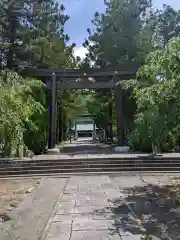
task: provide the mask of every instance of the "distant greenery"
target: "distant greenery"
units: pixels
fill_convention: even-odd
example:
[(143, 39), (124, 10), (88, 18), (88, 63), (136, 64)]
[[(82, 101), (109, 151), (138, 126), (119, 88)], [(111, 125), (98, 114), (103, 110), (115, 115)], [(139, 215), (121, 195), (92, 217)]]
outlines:
[[(155, 152), (172, 150), (178, 144), (177, 139), (179, 136), (179, 82), (180, 68), (179, 49), (180, 11), (176, 11), (170, 6), (164, 5), (162, 10), (158, 10), (154, 13), (152, 1), (148, 0), (144, 1), (138, 0), (129, 1), (121, 0), (113, 0), (111, 1), (105, 1), (106, 9), (105, 13), (95, 13), (93, 21), (94, 25), (93, 29), (88, 29), (89, 38), (85, 40), (84, 45), (89, 51), (83, 63), (87, 66), (93, 62), (95, 67), (107, 67), (118, 68), (119, 64), (128, 64), (135, 61), (140, 63), (143, 67), (138, 71), (136, 79), (128, 81), (123, 81), (121, 85), (123, 89), (123, 113), (124, 123), (123, 127), (126, 138), (133, 150), (149, 152), (153, 151)], [(88, 104), (89, 111), (96, 116), (96, 124), (105, 129), (108, 135), (109, 130), (109, 121), (113, 122), (111, 126), (114, 135), (115, 124), (114, 103), (114, 94), (107, 90), (98, 90), (94, 92), (92, 99)]]

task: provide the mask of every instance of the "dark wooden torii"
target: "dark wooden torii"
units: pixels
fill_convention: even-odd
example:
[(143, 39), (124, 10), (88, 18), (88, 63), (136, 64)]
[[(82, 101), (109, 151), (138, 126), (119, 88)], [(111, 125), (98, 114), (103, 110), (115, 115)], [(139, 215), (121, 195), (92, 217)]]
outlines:
[(85, 70), (81, 69), (71, 69), (49, 68), (45, 69), (37, 68), (26, 68), (23, 73), (23, 74), (27, 76), (38, 77), (43, 77), (48, 88), (51, 99), (51, 101), (49, 104), (49, 121), (48, 144), (48, 148), (51, 149), (55, 147), (56, 143), (56, 136), (57, 98), (57, 89), (102, 89), (107, 88), (114, 89), (115, 97), (115, 108), (116, 116), (117, 134), (120, 146), (124, 146), (124, 140), (123, 117), (122, 90), (120, 86), (121, 85), (116, 83), (122, 80), (127, 80), (135, 77), (140, 64), (133, 62), (123, 65), (119, 65), (117, 69), (107, 68), (90, 68)]

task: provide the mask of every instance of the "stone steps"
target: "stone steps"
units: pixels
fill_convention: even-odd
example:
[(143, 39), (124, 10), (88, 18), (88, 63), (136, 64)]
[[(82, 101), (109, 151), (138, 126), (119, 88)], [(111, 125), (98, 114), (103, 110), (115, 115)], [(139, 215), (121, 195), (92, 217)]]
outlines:
[(95, 172), (97, 173), (102, 171), (105, 172), (119, 172), (124, 171), (122, 172), (129, 171), (144, 171), (157, 171), (159, 172), (164, 171), (168, 172), (173, 171), (173, 172), (178, 171), (180, 171), (180, 166), (178, 169), (175, 167), (146, 167), (142, 166), (144, 167), (123, 167), (119, 168), (119, 167), (113, 168), (107, 167), (109, 168), (83, 168), (65, 169), (58, 169), (60, 168), (46, 170), (42, 169), (38, 170), (22, 170), (14, 171), (9, 170), (3, 171), (0, 173), (0, 177), (6, 175), (6, 176), (10, 176), (24, 174), (24, 175), (28, 174), (35, 175), (39, 174), (43, 174), (45, 175), (49, 173), (53, 174), (64, 173), (68, 174), (75, 173), (86, 173)]
[(146, 154), (131, 153), (125, 154), (121, 154), (115, 153), (112, 147), (104, 144), (99, 143), (95, 141), (86, 141), (73, 141), (72, 144), (67, 144), (64, 146), (54, 149), (56, 151), (47, 151), (47, 154), (38, 156), (34, 156), (33, 158), (13, 159), (0, 159), (0, 178), (22, 176), (57, 176), (57, 175), (61, 176), (75, 174), (100, 174), (105, 173), (107, 174), (112, 173), (127, 172), (156, 172), (154, 171), (163, 172), (175, 172), (180, 171), (180, 155), (173, 155), (167, 154), (160, 156), (153, 157), (153, 156)]
[(49, 159), (45, 159), (23, 160), (10, 160), (12, 161), (6, 160), (0, 161), (0, 167), (8, 167), (15, 166), (19, 167), (24, 166), (44, 166), (65, 165), (69, 165), (94, 164), (150, 164), (164, 164), (176, 164), (180, 163), (180, 158), (158, 158), (154, 159), (144, 158), (139, 158), (135, 157), (133, 158), (125, 157), (127, 158), (121, 157), (107, 157), (109, 158), (103, 157), (95, 157), (77, 158), (79, 157), (73, 158), (62, 158), (52, 159), (50, 155)]
[(37, 166), (44, 167), (56, 167), (57, 165), (62, 166), (66, 166), (66, 165), (70, 166), (85, 165), (103, 165), (101, 164), (108, 165), (133, 165), (137, 165), (150, 164), (154, 165), (165, 164), (180, 164), (180, 160), (175, 159), (175, 160), (150, 160), (140, 160), (134, 159), (130, 160), (116, 159), (107, 159), (103, 160), (98, 159), (88, 160), (80, 160), (82, 159), (77, 160), (73, 159), (67, 160), (63, 159), (63, 160), (50, 161), (52, 160), (47, 161), (35, 162), (37, 161), (29, 162), (22, 162), (24, 161), (19, 162), (5, 163), (0, 163), (0, 168), (3, 167), (7, 168), (16, 167), (39, 167)]
[(6, 176), (25, 175), (35, 175), (42, 174), (40, 175), (53, 174), (69, 174), (80, 173), (78, 174), (88, 173), (115, 172), (138, 171), (157, 171), (161, 172), (168, 171), (180, 171), (180, 158), (173, 159), (171, 158), (167, 159), (167, 158), (148, 159), (128, 158), (117, 158), (113, 157), (109, 159), (97, 158), (83, 158), (55, 159), (49, 160), (51, 159), (31, 160), (26, 161), (20, 160), (16, 160), (13, 162), (6, 163), (3, 160), (0, 164), (0, 177)]
[(119, 171), (113, 172), (115, 171), (103, 172), (104, 171), (98, 172), (91, 172), (79, 173), (81, 172), (73, 173), (48, 173), (26, 174), (19, 174), (17, 173), (13, 175), (0, 175), (0, 179), (21, 179), (19, 178), (27, 179), (31, 178), (36, 179), (49, 177), (54, 178), (68, 178), (71, 176), (79, 176), (83, 175), (88, 176), (97, 176), (104, 175), (115, 176), (119, 176), (119, 174), (122, 176), (133, 176), (142, 175), (151, 176), (153, 175), (158, 176), (156, 175), (161, 176), (165, 174), (168, 175), (177, 174), (178, 177), (180, 173), (180, 171), (167, 171), (169, 170), (163, 171), (158, 171), (154, 170), (154, 171), (149, 170), (146, 171)]
[(176, 167), (180, 167), (180, 161), (174, 161), (176, 162), (170, 161), (172, 162), (166, 161), (162, 161), (154, 162), (150, 161), (146, 162), (126, 161), (127, 162), (123, 161), (116, 160), (116, 161), (109, 162), (111, 161), (96, 161), (85, 161), (65, 162), (55, 162), (52, 164), (49, 162), (38, 164), (33, 163), (31, 164), (24, 163), (18, 164), (0, 164), (0, 172), (4, 170), (18, 170), (39, 169), (44, 169), (61, 168), (61, 167), (65, 169), (68, 168), (80, 168), (84, 167), (88, 168), (105, 167), (105, 168), (110, 166), (111, 167), (142, 167), (140, 166), (149, 167), (161, 167), (159, 166), (167, 167), (171, 167), (169, 166)]
[(62, 155), (56, 156), (48, 156), (46, 155), (41, 157), (41, 156), (36, 157), (32, 159), (5, 159), (7, 158), (0, 159), (0, 165), (4, 165), (21, 164), (33, 164), (38, 165), (49, 164), (54, 165), (52, 164), (63, 163), (73, 163), (92, 162), (100, 163), (103, 162), (107, 162), (111, 163), (120, 161), (123, 162), (180, 162), (180, 156), (178, 157), (154, 157), (156, 158), (151, 157), (141, 156), (142, 157), (131, 156), (125, 155), (127, 156), (113, 156), (113, 154), (109, 155), (98, 155), (100, 156), (94, 155), (84, 155), (78, 156), (77, 155), (73, 156), (60, 156)]

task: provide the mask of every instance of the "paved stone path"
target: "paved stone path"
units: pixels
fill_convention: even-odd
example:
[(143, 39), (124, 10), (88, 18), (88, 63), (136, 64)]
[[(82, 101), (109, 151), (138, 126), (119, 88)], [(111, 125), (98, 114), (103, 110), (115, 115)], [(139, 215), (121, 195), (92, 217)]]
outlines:
[[(60, 150), (61, 154), (57, 154), (51, 155), (51, 159), (73, 159), (71, 158), (78, 159), (76, 158), (81, 159), (87, 158), (88, 160), (89, 158), (94, 159), (100, 158), (103, 159), (115, 158), (119, 159), (123, 158), (136, 158), (143, 157), (147, 157), (150, 155), (147, 153), (118, 153), (114, 151), (114, 148), (109, 145), (101, 143), (98, 141), (91, 140), (91, 138), (81, 138), (77, 140), (72, 140), (71, 144), (67, 142), (65, 145), (60, 147)], [(165, 159), (171, 158), (174, 159), (179, 159), (180, 157), (180, 153), (164, 153), (159, 156), (159, 158), (161, 157)], [(37, 155), (32, 158), (35, 160), (42, 160), (49, 159), (50, 156), (45, 154), (46, 155)]]
[[(170, 176), (156, 175), (158, 176), (119, 176), (115, 177), (105, 176), (71, 176), (66, 187), (59, 200), (53, 214), (48, 223), (45, 231), (42, 240), (112, 240), (139, 240), (141, 239), (145, 224), (141, 224), (141, 220), (136, 216), (139, 214), (138, 209), (141, 205), (145, 206), (145, 202), (142, 202), (142, 195), (144, 200), (150, 189), (144, 189), (145, 186), (155, 186), (160, 188), (169, 181)], [(149, 204), (145, 212), (146, 217), (153, 213), (153, 211), (159, 211), (155, 208), (154, 210)], [(150, 233), (154, 233), (153, 239), (165, 239), (156, 232), (155, 225), (153, 231), (151, 228)], [(157, 218), (154, 214), (155, 224), (156, 225), (160, 224), (159, 227), (163, 228), (163, 224), (159, 223)], [(153, 194), (158, 194), (159, 189), (153, 190), (152, 188)], [(166, 234), (166, 230), (162, 230), (161, 233), (162, 234)], [(167, 239), (179, 239), (177, 234), (176, 237)], [(141, 202), (138, 202), (137, 199), (139, 195)]]

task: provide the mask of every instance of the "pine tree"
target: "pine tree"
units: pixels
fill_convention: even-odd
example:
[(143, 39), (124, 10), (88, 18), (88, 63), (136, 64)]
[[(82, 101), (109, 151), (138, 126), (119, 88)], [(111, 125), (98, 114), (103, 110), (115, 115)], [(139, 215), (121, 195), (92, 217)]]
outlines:
[(163, 9), (159, 10), (158, 9), (154, 15), (154, 42), (157, 46), (161, 48), (165, 48), (167, 44), (172, 37), (177, 37), (179, 36), (180, 24), (180, 11), (177, 11), (170, 6), (164, 4)]
[(68, 18), (68, 17), (63, 15), (63, 6), (60, 6), (52, 0), (40, 1), (39, 2), (31, 0), (3, 0), (1, 3), (0, 14), (2, 20), (0, 21), (1, 37), (1, 42), (0, 46), (1, 54), (4, 60), (3, 61), (6, 67), (10, 69), (16, 68), (18, 66), (23, 65), (33, 65), (38, 64), (37, 61), (42, 62), (43, 54), (36, 60), (37, 55), (35, 52), (37, 46), (45, 44), (52, 40), (55, 37), (64, 41), (68, 40), (68, 36), (64, 34), (64, 25)]
[[(22, 82), (23, 80), (21, 76), (11, 70), (18, 71), (27, 66), (40, 67), (61, 67), (68, 68), (76, 66), (76, 60), (73, 56), (73, 49), (76, 45), (66, 46), (69, 38), (64, 32), (64, 25), (69, 18), (63, 14), (64, 7), (51, 0), (38, 1), (30, 0), (2, 0), (0, 4), (0, 45), (1, 61), (5, 68), (12, 71), (0, 72), (0, 84), (4, 84), (4, 75), (7, 75), (5, 81), (9, 82), (13, 79), (13, 86), (9, 85), (7, 89), (3, 87), (0, 101), (6, 104), (7, 112), (5, 120), (3, 113), (0, 121), (1, 129), (8, 129), (9, 132), (0, 132), (0, 142), (6, 150), (1, 150), (6, 154), (12, 152), (9, 145), (19, 144), (27, 147), (35, 153), (39, 153), (43, 150), (47, 143), (47, 125), (48, 121), (47, 112), (48, 107), (46, 99), (41, 101), (41, 96), (45, 96), (46, 91), (42, 82), (31, 79), (25, 79), (25, 83)], [(74, 92), (66, 91), (69, 94), (62, 92), (58, 92), (60, 100), (58, 108), (63, 116), (60, 118), (61, 126), (65, 126), (63, 131), (66, 132), (66, 122), (78, 113), (81, 107), (77, 102), (72, 102), (72, 99), (76, 98)], [(17, 130), (19, 134), (18, 142), (14, 142), (14, 134)], [(12, 104), (8, 104), (7, 94), (12, 94), (13, 99), (10, 98)], [(0, 111), (4, 112), (4, 104), (1, 105)], [(20, 112), (21, 119), (17, 116)], [(15, 131), (9, 131), (13, 127)], [(27, 112), (27, 116), (22, 114)], [(15, 109), (18, 109), (17, 114)], [(16, 91), (14, 94), (14, 87)], [(22, 101), (24, 105), (22, 108)]]
[(89, 49), (89, 58), (94, 61), (97, 66), (116, 66), (121, 63), (125, 61), (131, 61), (138, 60), (138, 54), (137, 43), (141, 35), (140, 33), (145, 29), (145, 24), (150, 14), (151, 4), (150, 0), (143, 1), (139, 0), (128, 1), (124, 0), (110, 0), (105, 2), (106, 6), (106, 10), (105, 14), (96, 13), (93, 22), (95, 27), (95, 31), (93, 33), (89, 28), (88, 31), (90, 34), (88, 41), (85, 41), (84, 45)]
[[(122, 64), (128, 64), (134, 61), (143, 62), (146, 56), (152, 49), (152, 33), (147, 35), (149, 24), (149, 20), (151, 16), (151, 0), (129, 0), (131, 1), (123, 0), (105, 0), (106, 10), (104, 14), (96, 13), (93, 20), (94, 28), (95, 30), (88, 29), (89, 37), (84, 43), (84, 45), (89, 51), (87, 58), (87, 62), (93, 62), (95, 67), (107, 67), (118, 68)], [(97, 115), (98, 124), (104, 127), (104, 125), (108, 126), (108, 122), (116, 123), (114, 117), (111, 113), (113, 112), (112, 107), (112, 103), (113, 101), (111, 91), (99, 90), (101, 91), (96, 91), (96, 95), (94, 105), (97, 101), (100, 107), (94, 109), (98, 109)], [(129, 94), (124, 94), (123, 99), (123, 103), (129, 104), (129, 108), (132, 108), (133, 104), (129, 99)], [(132, 116), (127, 115), (127, 112), (123, 112), (128, 126), (130, 121), (132, 121)], [(106, 119), (106, 124), (104, 124), (104, 119)], [(132, 111), (128, 114), (132, 115)]]

